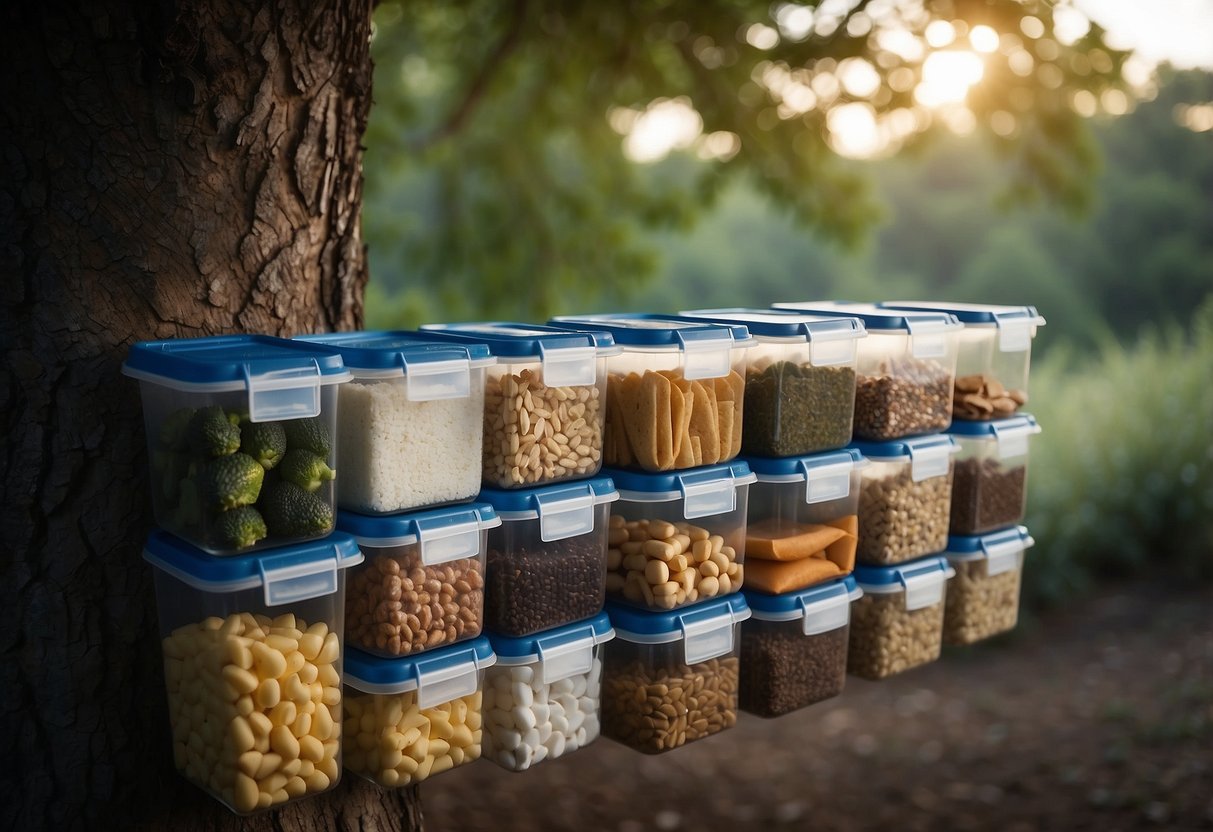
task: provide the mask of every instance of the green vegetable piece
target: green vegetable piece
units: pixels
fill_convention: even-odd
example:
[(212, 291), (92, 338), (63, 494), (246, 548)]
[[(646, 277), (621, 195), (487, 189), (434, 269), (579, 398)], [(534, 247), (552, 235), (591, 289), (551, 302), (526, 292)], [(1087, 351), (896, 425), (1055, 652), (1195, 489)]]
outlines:
[(250, 421), (250, 416), (248, 410), (230, 410), (226, 412), (228, 421), (234, 425), (239, 426)]
[(215, 544), (227, 548), (244, 549), (252, 546), (266, 537), (268, 533), (265, 521), (257, 509), (251, 506), (242, 506), (222, 513), (214, 524), (213, 535)]
[(291, 537), (307, 537), (329, 533), (334, 528), (334, 513), (332, 507), (315, 495), (290, 482), (277, 482), (263, 496), (259, 505), (270, 533), (276, 536)]
[(282, 459), (287, 447), (287, 437), (280, 422), (269, 422), (259, 423), (245, 422), (240, 425), (241, 437), (240, 451), (254, 458), (267, 470), (274, 468)]
[(229, 510), (256, 502), (261, 492), (265, 469), (249, 455), (237, 452), (211, 461), (207, 466), (201, 478), (201, 491), (209, 510)]
[(236, 452), (240, 446), (241, 435), (239, 427), (231, 423), (223, 409), (217, 406), (211, 406), (197, 411), (190, 421), (188, 429), (189, 443), (196, 452), (207, 457), (222, 457)]
[(328, 466), (324, 459), (309, 451), (295, 448), (288, 451), (282, 461), (279, 473), (284, 481), (292, 483), (309, 492), (314, 492), (325, 482), (335, 479), (335, 471)]
[(329, 432), (323, 420), (317, 417), (303, 419), (289, 420), (282, 423), (288, 440), (288, 448), (293, 449), (299, 448), (308, 450), (323, 458), (327, 458), (331, 450), (332, 444)]
[(159, 428), (158, 437), (160, 445), (169, 450), (178, 451), (186, 451), (188, 446), (188, 431), (190, 423), (196, 412), (194, 408), (187, 407), (176, 410), (163, 420)]

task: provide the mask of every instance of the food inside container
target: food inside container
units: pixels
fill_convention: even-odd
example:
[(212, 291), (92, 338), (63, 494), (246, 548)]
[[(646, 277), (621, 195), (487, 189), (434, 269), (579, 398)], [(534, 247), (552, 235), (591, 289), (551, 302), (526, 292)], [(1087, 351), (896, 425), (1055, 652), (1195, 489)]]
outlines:
[(960, 645), (971, 644), (1013, 629), (1017, 624), (1024, 551), (1035, 543), (1023, 525), (1013, 528), (978, 536), (952, 536), (945, 554), (956, 575), (949, 581), (944, 623), (944, 638), (947, 643)]
[(864, 594), (855, 604), (851, 612), (851, 630), (848, 654), (848, 673), (872, 680), (879, 680), (938, 659), (941, 651), (947, 581), (954, 573), (943, 556), (930, 556), (910, 563), (879, 567), (857, 566), (854, 575)]

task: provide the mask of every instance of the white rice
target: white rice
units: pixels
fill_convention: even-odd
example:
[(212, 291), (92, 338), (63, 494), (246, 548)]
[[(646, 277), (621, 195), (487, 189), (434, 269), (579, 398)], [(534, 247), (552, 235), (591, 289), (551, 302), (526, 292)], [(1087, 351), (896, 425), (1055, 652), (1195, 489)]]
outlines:
[(469, 499), (477, 494), (480, 486), (484, 396), (483, 383), (477, 384), (474, 372), (472, 394), (467, 398), (412, 402), (407, 397), (405, 380), (354, 382), (341, 385), (338, 412), (338, 503), (342, 508), (365, 513), (386, 513)]

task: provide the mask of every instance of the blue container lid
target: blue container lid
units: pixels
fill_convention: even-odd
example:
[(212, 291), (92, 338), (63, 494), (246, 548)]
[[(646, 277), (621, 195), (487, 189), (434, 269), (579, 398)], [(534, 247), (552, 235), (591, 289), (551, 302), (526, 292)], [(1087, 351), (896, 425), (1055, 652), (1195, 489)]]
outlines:
[(486, 366), (492, 363), (492, 356), (487, 344), (471, 342), (457, 344), (444, 339), (427, 337), (424, 333), (404, 331), (362, 331), (330, 333), (298, 336), (293, 340), (319, 344), (336, 349), (341, 355), (347, 368), (354, 370), (382, 371), (387, 375), (407, 375), (418, 365), (449, 361), (468, 361), (474, 366)]
[(860, 451), (866, 458), (878, 462), (888, 462), (909, 461), (911, 468), (911, 477), (914, 482), (945, 475), (949, 472), (951, 455), (960, 451), (960, 444), (948, 434), (931, 434), (883, 442), (853, 441), (848, 447)]
[(143, 553), (144, 559), (162, 571), (201, 591), (212, 593), (229, 593), (264, 587), (266, 605), (273, 606), (337, 593), (337, 571), (362, 563), (364, 557), (353, 537), (339, 531), (322, 539), (284, 546), (260, 553), (217, 557), (165, 532), (156, 530), (148, 537)]
[(745, 324), (751, 335), (761, 338), (802, 339), (807, 341), (852, 340), (867, 336), (863, 321), (853, 316), (804, 314), (789, 310), (778, 310), (737, 307), (689, 310), (670, 317), (676, 320), (703, 321), (724, 324)]
[(957, 562), (978, 560), (987, 559), (987, 575), (991, 576), (1020, 567), (1024, 551), (1036, 544), (1025, 526), (1014, 526), (1009, 528), (977, 536), (949, 536), (947, 549), (944, 553), (949, 561)]
[(857, 564), (854, 569), (853, 576), (860, 587), (868, 594), (882, 594), (905, 591), (906, 610), (913, 610), (939, 603), (942, 599), (947, 579), (955, 574), (946, 557), (940, 554), (929, 556), (905, 563), (888, 566), (872, 566)]
[(351, 534), (363, 548), (383, 548), (419, 544), (420, 556), (424, 565), (434, 565), (461, 558), (473, 558), (481, 555), (481, 532), (501, 525), (501, 521), (492, 506), (486, 503), (473, 503), (391, 515), (365, 515), (343, 510), (338, 512), (336, 526), (338, 530)]
[(343, 662), (344, 683), (360, 691), (373, 694), (396, 694), (414, 690), (418, 691), (418, 708), (430, 708), (473, 693), (479, 688), (479, 673), (497, 661), (487, 637), (481, 636), (474, 639), (400, 658), (381, 658), (352, 647), (346, 647)]
[(1015, 416), (1001, 419), (976, 421), (955, 420), (948, 430), (948, 434), (970, 438), (997, 438), (1011, 434), (1020, 433), (1028, 435), (1040, 433), (1040, 428), (1034, 416), (1027, 414), (1020, 414)]
[(508, 490), (483, 488), (478, 499), (490, 504), (504, 522), (537, 519), (540, 523), (541, 540), (548, 542), (588, 533), (594, 530), (596, 506), (620, 499), (610, 477), (597, 477), (592, 479), (569, 483), (562, 483), (527, 489)]
[(602, 612), (590, 618), (522, 637), (510, 637), (489, 633), (489, 639), (501, 665), (521, 665), (567, 653), (571, 648), (597, 645), (610, 640), (615, 634), (607, 614)]
[(834, 630), (849, 623), (850, 603), (863, 595), (852, 575), (841, 578), (796, 591), (780, 594), (769, 594), (752, 590), (743, 590), (754, 619), (768, 621), (801, 621), (804, 635), (815, 635)]
[(752, 484), (756, 479), (745, 462), (736, 461), (670, 473), (646, 473), (615, 469), (604, 469), (604, 473), (612, 479), (620, 494), (620, 499), (635, 502), (665, 502), (683, 500), (683, 515), (685, 519), (723, 514), (735, 510), (737, 491), (740, 486)]
[(553, 386), (589, 386), (599, 382), (597, 359), (620, 353), (609, 333), (579, 332), (548, 326), (509, 322), (475, 322), (467, 323), (422, 325), (424, 335), (462, 343), (470, 342), (486, 345), (494, 356), (504, 364), (535, 360), (541, 362), (545, 385)]
[(999, 326), (1021, 324), (1036, 326), (1046, 325), (1046, 321), (1033, 306), (1019, 306), (919, 301), (887, 301), (877, 304), (882, 308), (917, 312), (922, 311), (953, 313), (964, 325), (992, 325)]
[(851, 476), (853, 472), (869, 464), (861, 452), (853, 447), (839, 450), (786, 458), (748, 457), (743, 459), (754, 470), (758, 481), (768, 483), (805, 483), (805, 503), (812, 504), (847, 498), (851, 495)]
[(868, 330), (905, 331), (914, 334), (939, 331), (960, 330), (963, 326), (955, 316), (946, 312), (916, 311), (912, 312), (886, 309), (874, 304), (841, 300), (837, 301), (809, 301), (772, 304), (772, 308), (821, 315), (848, 315), (860, 319)]
[(303, 386), (311, 379), (322, 379), (322, 384), (346, 380), (349, 376), (340, 353), (333, 349), (265, 335), (226, 335), (199, 338), (144, 341), (132, 345), (122, 369), (125, 375), (181, 389), (231, 390), (242, 389), (258, 379), (299, 377)]
[(744, 346), (751, 338), (746, 325), (739, 323), (713, 323), (700, 320), (682, 319), (677, 316), (642, 313), (606, 313), (604, 314), (561, 316), (551, 319), (550, 324), (569, 329), (595, 331), (609, 333), (618, 345), (643, 347), (658, 346), (683, 348), (690, 342), (732, 341), (731, 346)]
[(717, 657), (731, 651), (734, 647), (733, 626), (749, 618), (751, 612), (742, 593), (736, 592), (725, 596), (700, 602), (670, 611), (657, 611), (641, 609), (616, 601), (606, 602), (606, 611), (619, 639), (642, 644), (661, 644), (681, 641), (685, 643), (685, 661), (690, 664)]

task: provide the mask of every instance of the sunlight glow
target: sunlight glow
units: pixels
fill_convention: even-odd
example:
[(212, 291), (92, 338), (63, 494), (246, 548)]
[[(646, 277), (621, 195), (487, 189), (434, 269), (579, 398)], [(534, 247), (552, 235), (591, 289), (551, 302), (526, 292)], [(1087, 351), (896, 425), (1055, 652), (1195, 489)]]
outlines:
[(861, 58), (849, 58), (841, 61), (837, 73), (843, 87), (849, 95), (860, 98), (868, 98), (875, 94), (880, 86), (880, 76), (869, 62)]
[(827, 126), (830, 132), (830, 145), (841, 155), (857, 158), (869, 157), (883, 149), (886, 143), (878, 128), (874, 109), (867, 103), (855, 102), (832, 108), (827, 115)]
[(997, 32), (991, 27), (984, 25), (976, 25), (969, 34), (969, 41), (973, 49), (978, 52), (985, 53), (993, 53), (999, 48), (1000, 38)]
[(955, 29), (952, 23), (944, 20), (933, 20), (926, 28), (924, 33), (928, 44), (935, 48), (940, 48), (952, 43), (956, 36)]
[(779, 32), (773, 28), (760, 23), (755, 23), (748, 27), (745, 34), (745, 39), (752, 47), (765, 51), (773, 48), (779, 44)]
[(921, 81), (916, 88), (914, 95), (918, 102), (929, 107), (935, 107), (963, 102), (970, 88), (981, 80), (985, 71), (981, 57), (971, 51), (959, 50), (933, 52), (923, 64)]
[(651, 163), (665, 158), (672, 150), (690, 148), (702, 132), (703, 126), (702, 118), (685, 96), (672, 99), (657, 99), (636, 117), (624, 139), (623, 147), (625, 155), (634, 162)]
[(1177, 122), (1182, 126), (1194, 132), (1202, 132), (1213, 131), (1213, 102), (1204, 104), (1178, 105), (1175, 109), (1174, 115)]

